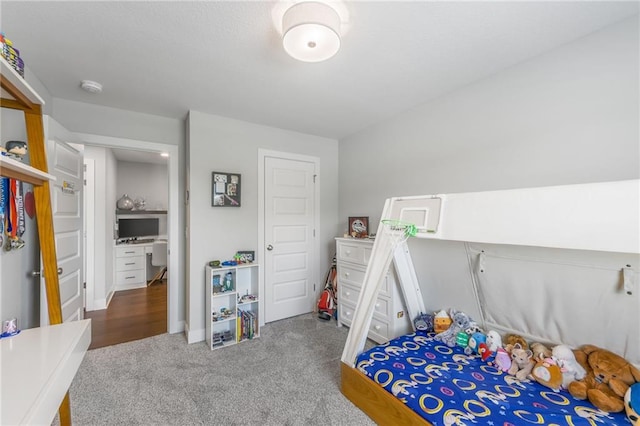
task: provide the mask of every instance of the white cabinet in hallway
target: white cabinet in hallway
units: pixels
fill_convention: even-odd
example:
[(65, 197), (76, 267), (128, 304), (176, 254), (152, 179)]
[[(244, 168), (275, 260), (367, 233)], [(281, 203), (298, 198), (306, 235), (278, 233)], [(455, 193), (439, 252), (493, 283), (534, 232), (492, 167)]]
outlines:
[(151, 242), (143, 244), (132, 244), (116, 245), (114, 248), (114, 255), (116, 291), (145, 287), (147, 282), (147, 254), (151, 254), (152, 246)]

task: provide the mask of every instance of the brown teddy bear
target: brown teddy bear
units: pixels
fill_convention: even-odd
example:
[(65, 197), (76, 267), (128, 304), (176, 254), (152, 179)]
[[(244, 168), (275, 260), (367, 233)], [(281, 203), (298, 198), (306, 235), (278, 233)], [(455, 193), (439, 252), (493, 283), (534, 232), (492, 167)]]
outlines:
[(592, 345), (585, 345), (574, 352), (576, 359), (588, 373), (584, 379), (570, 383), (568, 389), (571, 395), (580, 400), (588, 399), (595, 407), (607, 412), (620, 412), (624, 410), (624, 396), (630, 385), (640, 381), (640, 371), (623, 358), (612, 352)]
[(528, 344), (525, 339), (521, 336), (516, 334), (507, 334), (503, 340), (503, 346), (510, 355), (515, 344), (519, 344), (521, 349), (528, 350), (529, 348)]

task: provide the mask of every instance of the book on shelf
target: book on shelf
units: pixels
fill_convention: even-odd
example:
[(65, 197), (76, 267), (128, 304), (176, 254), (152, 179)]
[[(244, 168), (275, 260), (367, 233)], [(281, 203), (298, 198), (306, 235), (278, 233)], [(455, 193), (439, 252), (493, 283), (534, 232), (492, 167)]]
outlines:
[(238, 318), (240, 333), (239, 332), (240, 339), (252, 339), (256, 334), (258, 329), (258, 325), (257, 318), (254, 312), (248, 311), (238, 310)]

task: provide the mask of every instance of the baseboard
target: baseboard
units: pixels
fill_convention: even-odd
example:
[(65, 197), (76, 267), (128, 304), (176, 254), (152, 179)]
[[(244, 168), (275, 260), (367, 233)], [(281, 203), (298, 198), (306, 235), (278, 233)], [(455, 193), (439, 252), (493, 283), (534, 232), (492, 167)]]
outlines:
[(185, 336), (186, 334), (188, 344), (190, 344), (204, 341), (206, 332), (204, 329), (194, 330), (190, 330), (189, 327), (188, 323), (184, 323)]
[(127, 285), (125, 285), (115, 286), (115, 291), (120, 291), (136, 289), (148, 287), (146, 282), (143, 283)]

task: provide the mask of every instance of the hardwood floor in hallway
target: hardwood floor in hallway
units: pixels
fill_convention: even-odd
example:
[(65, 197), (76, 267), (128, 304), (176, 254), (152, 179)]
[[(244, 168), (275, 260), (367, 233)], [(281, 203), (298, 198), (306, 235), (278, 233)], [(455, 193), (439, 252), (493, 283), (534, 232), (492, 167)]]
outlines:
[(115, 292), (108, 309), (88, 312), (85, 313), (85, 318), (92, 318), (92, 340), (89, 350), (149, 337), (167, 332), (167, 279), (145, 288)]

